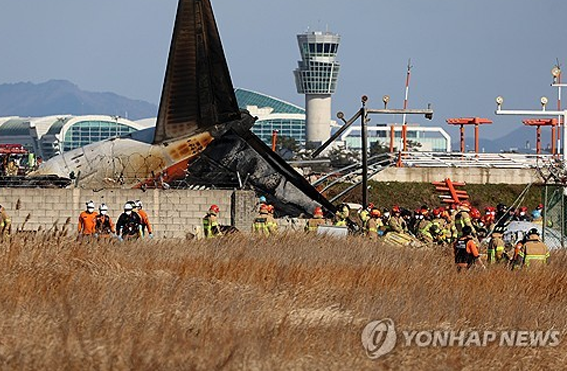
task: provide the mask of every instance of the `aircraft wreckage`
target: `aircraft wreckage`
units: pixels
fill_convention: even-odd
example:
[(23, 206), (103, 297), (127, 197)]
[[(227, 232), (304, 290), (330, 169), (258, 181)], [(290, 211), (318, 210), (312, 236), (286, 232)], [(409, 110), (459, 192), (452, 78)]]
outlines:
[(267, 197), (282, 214), (296, 216), (302, 213), (311, 214), (315, 207), (321, 206), (333, 213), (336, 208), (288, 164), (250, 131), (256, 119), (247, 112), (239, 109), (211, 5), (210, 0), (179, 0), (176, 18), (156, 125), (155, 127), (88, 145), (54, 157), (42, 164), (39, 169), (28, 176), (28, 182), (37, 184), (41, 178), (57, 185), (72, 184), (77, 187), (97, 189), (118, 187), (147, 188), (188, 176), (193, 182), (213, 186), (231, 184), (250, 186)]

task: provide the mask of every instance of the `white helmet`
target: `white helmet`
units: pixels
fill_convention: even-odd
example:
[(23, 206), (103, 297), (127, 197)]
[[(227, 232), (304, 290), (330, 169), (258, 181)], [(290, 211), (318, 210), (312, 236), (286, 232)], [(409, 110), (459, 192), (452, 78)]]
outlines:
[(108, 209), (107, 205), (103, 203), (103, 204), (100, 205), (99, 210), (102, 215), (106, 215), (108, 211)]
[(93, 201), (91, 200), (92, 201), (88, 201), (86, 204), (87, 211), (92, 211), (90, 212), (94, 211), (95, 207), (95, 205)]
[(126, 203), (124, 206), (124, 211), (132, 211), (133, 209), (133, 207), (131, 203)]
[(135, 202), (136, 206), (138, 209), (142, 209), (143, 205), (141, 200), (136, 200)]

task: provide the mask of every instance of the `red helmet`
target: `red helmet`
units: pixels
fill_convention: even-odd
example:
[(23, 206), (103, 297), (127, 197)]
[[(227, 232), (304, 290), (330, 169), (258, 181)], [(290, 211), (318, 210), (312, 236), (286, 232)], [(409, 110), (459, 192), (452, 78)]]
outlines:
[(394, 213), (401, 213), (401, 210), (399, 206), (398, 205), (394, 205), (391, 210), (393, 214)]
[(273, 213), (275, 209), (273, 205), (267, 205), (267, 209), (269, 213)]
[(519, 208), (519, 212), (524, 212), (525, 214), (528, 210), (528, 208), (524, 206), (523, 206)]
[(437, 218), (440, 217), (443, 211), (444, 210), (440, 207), (441, 208), (436, 208), (432, 211), (433, 215)]
[(544, 208), (544, 205), (540, 203), (536, 208), (536, 209), (541, 210)]
[(210, 206), (209, 211), (209, 212), (218, 213), (220, 212), (220, 207), (215, 204), (214, 204)]
[(381, 212), (377, 208), (373, 208), (370, 213), (371, 216), (374, 217), (379, 217), (381, 216)]
[(321, 207), (316, 207), (314, 211), (314, 215), (318, 215), (323, 216), (323, 211)]
[(269, 209), (268, 205), (264, 204), (261, 204), (259, 209), (260, 213), (269, 213)]
[(476, 208), (475, 209), (474, 207), (470, 209), (470, 214), (471, 218), (476, 219), (480, 219), (481, 217), (480, 211)]

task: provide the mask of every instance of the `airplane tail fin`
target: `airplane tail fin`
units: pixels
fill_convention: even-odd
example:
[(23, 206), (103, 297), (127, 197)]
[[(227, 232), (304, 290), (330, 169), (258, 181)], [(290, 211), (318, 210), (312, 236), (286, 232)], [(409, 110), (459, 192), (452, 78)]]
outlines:
[(207, 130), (217, 124), (238, 120), (240, 113), (217, 26), (214, 17), (210, 0), (179, 0), (177, 14), (172, 39), (153, 143), (156, 144)]

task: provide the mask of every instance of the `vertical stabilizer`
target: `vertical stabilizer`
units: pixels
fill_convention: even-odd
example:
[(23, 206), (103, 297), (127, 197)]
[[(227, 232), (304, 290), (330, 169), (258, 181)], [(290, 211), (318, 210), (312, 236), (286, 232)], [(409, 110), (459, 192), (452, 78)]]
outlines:
[(231, 79), (211, 5), (210, 0), (179, 0), (177, 14), (172, 39), (153, 143), (155, 144), (204, 131), (217, 124), (239, 119), (240, 115)]

